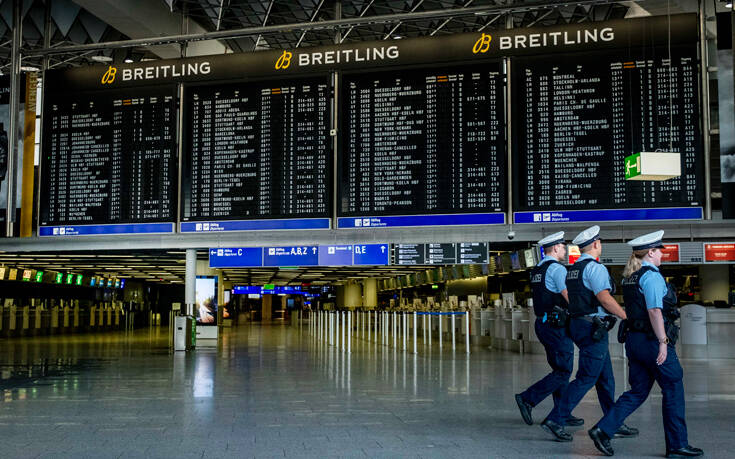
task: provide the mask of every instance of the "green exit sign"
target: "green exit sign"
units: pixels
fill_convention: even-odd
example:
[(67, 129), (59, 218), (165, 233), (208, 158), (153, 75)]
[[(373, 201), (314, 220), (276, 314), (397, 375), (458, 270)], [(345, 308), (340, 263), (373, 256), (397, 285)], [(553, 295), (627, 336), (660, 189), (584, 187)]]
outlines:
[(63, 282), (63, 273), (58, 273), (56, 274), (55, 283), (60, 284)]
[(275, 285), (273, 284), (265, 284), (263, 287), (264, 290), (273, 290), (275, 289)]
[(625, 179), (628, 180), (641, 174), (641, 168), (640, 153), (636, 153), (625, 158)]
[(36, 274), (35, 281), (38, 282), (42, 282), (43, 278), (43, 274), (44, 274), (42, 271), (38, 271)]

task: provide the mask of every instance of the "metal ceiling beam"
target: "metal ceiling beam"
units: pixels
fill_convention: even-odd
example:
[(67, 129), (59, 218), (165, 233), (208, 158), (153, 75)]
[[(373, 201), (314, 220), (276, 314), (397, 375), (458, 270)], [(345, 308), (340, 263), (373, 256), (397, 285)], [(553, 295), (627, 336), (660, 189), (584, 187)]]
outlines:
[[(481, 6), (466, 8), (454, 8), (363, 17), (339, 19), (316, 22), (285, 24), (267, 26), (251, 27), (220, 31), (163, 36), (59, 47), (30, 50), (23, 54), (27, 56), (42, 56), (52, 54), (83, 52), (93, 50), (113, 49), (162, 45), (176, 43), (228, 39), (277, 33), (310, 30), (341, 28), (346, 28), (370, 24), (393, 24), (405, 21), (428, 20), (462, 16), (496, 14), (502, 12), (528, 11), (557, 6), (560, 2), (539, 1), (520, 5), (501, 5)], [(581, 0), (562, 4), (593, 5), (616, 3), (621, 2), (609, 0)]]
[[(320, 10), (323, 5), (325, 0), (321, 0), (320, 2), (315, 9), (310, 19), (310, 22), (314, 22)], [(302, 31), (301, 35), (295, 47), (298, 48), (302, 42), (307, 32), (305, 29), (304, 31)]]

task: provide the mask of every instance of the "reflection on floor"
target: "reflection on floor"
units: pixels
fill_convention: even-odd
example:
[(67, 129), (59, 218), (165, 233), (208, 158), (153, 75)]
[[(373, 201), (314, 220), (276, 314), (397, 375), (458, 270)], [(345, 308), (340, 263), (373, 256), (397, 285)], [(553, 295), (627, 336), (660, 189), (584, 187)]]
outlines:
[[(521, 420), (512, 396), (548, 371), (544, 358), (475, 348), (469, 357), (461, 350), (420, 349), (418, 356), (356, 339), (349, 355), (314, 339), (305, 328), (254, 325), (224, 330), (219, 346), (199, 349), (191, 353), (169, 353), (167, 329), (153, 329), (127, 334), (83, 335), (0, 340), (0, 457), (174, 457), (178, 458), (265, 457), (581, 457), (598, 455), (585, 431), (601, 416), (595, 393), (591, 391), (574, 413), (587, 421), (586, 428), (575, 430), (573, 444), (554, 443), (538, 426), (527, 427)], [(735, 447), (735, 360), (684, 361), (690, 443), (705, 449), (708, 457), (731, 457)], [(615, 440), (616, 457), (661, 457), (664, 451), (660, 391), (655, 393), (627, 422), (642, 429), (640, 438)], [(614, 361), (618, 394), (623, 390), (624, 362)], [(552, 406), (549, 399), (534, 410), (535, 422), (540, 422)]]

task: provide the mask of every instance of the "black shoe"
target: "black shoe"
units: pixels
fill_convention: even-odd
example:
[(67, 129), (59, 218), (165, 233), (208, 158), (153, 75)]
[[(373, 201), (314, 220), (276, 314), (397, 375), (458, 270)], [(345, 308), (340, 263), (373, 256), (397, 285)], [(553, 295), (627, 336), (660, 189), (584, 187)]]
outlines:
[(626, 426), (628, 425), (622, 424), (615, 433), (614, 438), (630, 438), (638, 436), (639, 432), (637, 428)]
[(556, 441), (563, 442), (572, 442), (572, 437), (569, 433), (564, 430), (564, 427), (551, 420), (546, 419), (541, 423), (541, 427), (546, 431), (550, 433), (554, 436)]
[(523, 400), (522, 396), (516, 393), (515, 398), (522, 417), (524, 421), (527, 425), (532, 425), (533, 423), (532, 415), (531, 414), (532, 406)]
[(588, 431), (589, 436), (593, 441), (597, 449), (605, 455), (608, 456), (614, 456), (614, 451), (611, 445), (609, 436), (596, 426)]
[(667, 451), (666, 456), (668, 458), (685, 458), (702, 456), (704, 453), (702, 449), (688, 445), (676, 450), (671, 450)]
[(566, 419), (565, 426), (582, 426), (584, 423), (584, 419), (575, 417), (571, 415)]

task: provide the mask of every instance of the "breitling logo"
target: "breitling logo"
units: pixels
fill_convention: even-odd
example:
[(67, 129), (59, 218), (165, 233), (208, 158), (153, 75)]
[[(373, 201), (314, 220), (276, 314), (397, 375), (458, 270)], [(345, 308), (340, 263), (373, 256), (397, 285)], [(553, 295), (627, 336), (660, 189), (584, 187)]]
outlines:
[(101, 81), (102, 84), (112, 84), (114, 81), (116, 76), (117, 70), (118, 69), (112, 66), (110, 66), (107, 70), (103, 75)]

